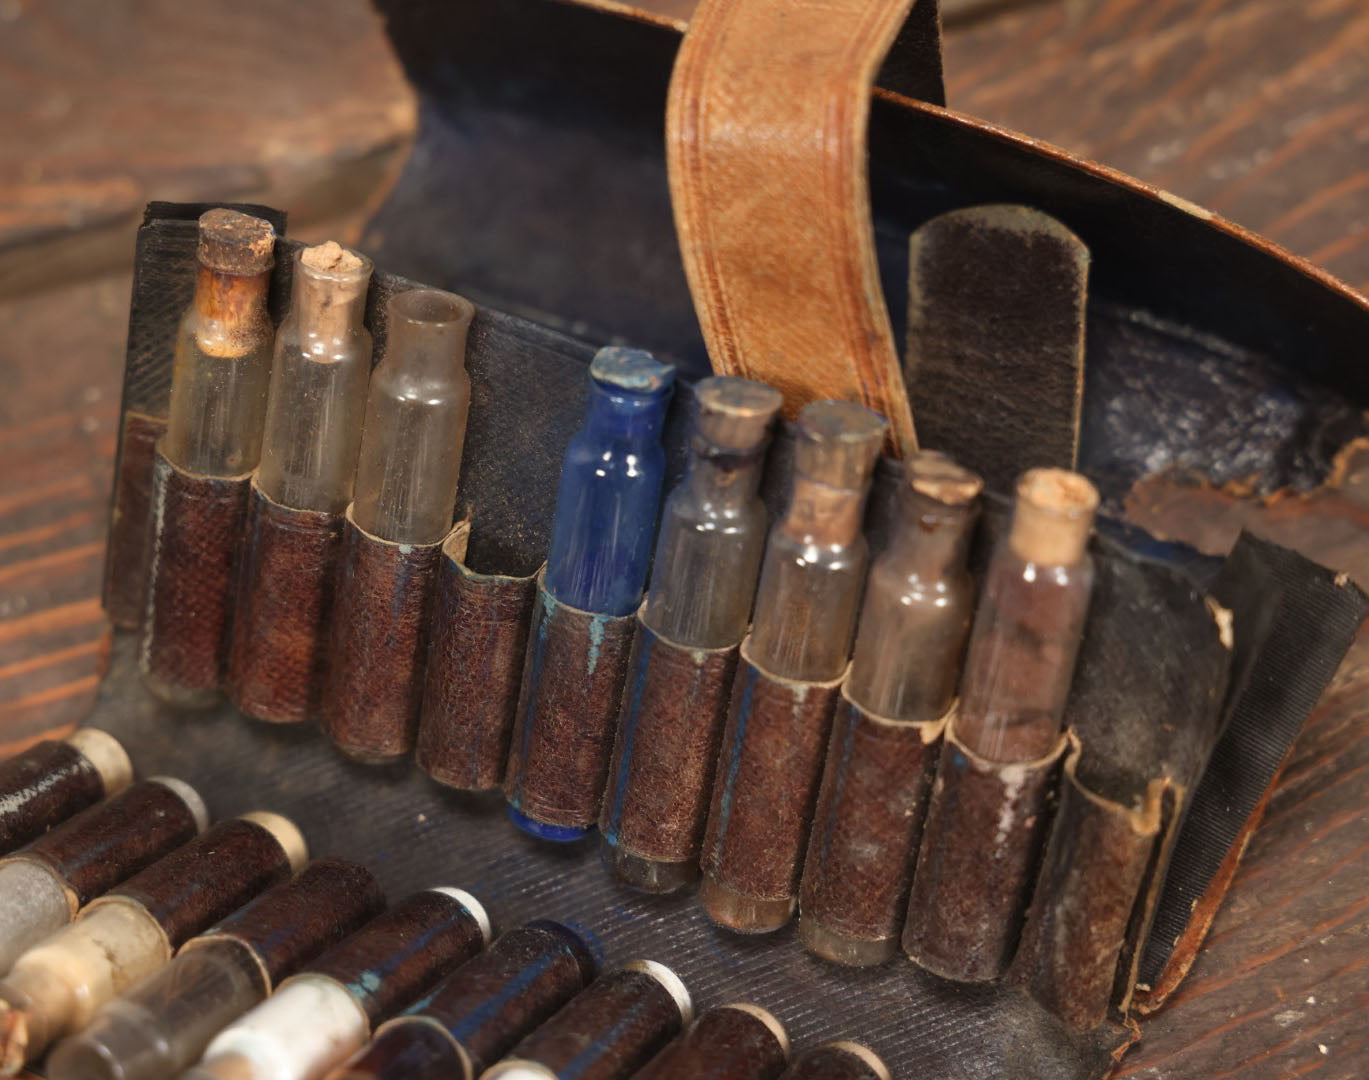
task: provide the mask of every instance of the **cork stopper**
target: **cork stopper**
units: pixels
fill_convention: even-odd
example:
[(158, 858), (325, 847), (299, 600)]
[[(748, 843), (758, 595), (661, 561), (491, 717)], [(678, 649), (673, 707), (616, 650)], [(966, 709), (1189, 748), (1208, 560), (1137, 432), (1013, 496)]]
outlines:
[(590, 365), (590, 374), (594, 381), (606, 387), (641, 394), (658, 394), (673, 386), (675, 369), (673, 365), (657, 361), (651, 353), (644, 350), (614, 346), (599, 349)]
[(855, 403), (824, 400), (804, 405), (797, 418), (796, 470), (807, 478), (835, 488), (858, 490), (864, 488), (884, 443), (888, 422), (876, 412)]
[(694, 387), (698, 407), (696, 426), (698, 434), (709, 443), (722, 450), (741, 453), (753, 450), (763, 443), (783, 400), (780, 392), (763, 383), (735, 376), (713, 376), (702, 380)]
[(852, 1041), (838, 1041), (826, 1045), (831, 1049), (838, 1050), (857, 1058), (861, 1061), (882, 1080), (892, 1080), (890, 1071), (885, 1063), (874, 1051), (860, 1043)]
[(635, 960), (624, 965), (623, 969), (643, 972), (657, 981), (670, 995), (679, 1011), (683, 1027), (688, 1027), (693, 1021), (694, 1013), (691, 995), (683, 982), (675, 972), (659, 962), (648, 960)]
[(760, 1006), (750, 1003), (730, 1003), (720, 1007), (744, 1012), (754, 1017), (762, 1023), (772, 1034), (781, 1048), (783, 1056), (788, 1060), (791, 1050), (791, 1046), (786, 1030), (781, 1022), (769, 1011)]
[(105, 795), (114, 795), (128, 787), (133, 777), (133, 766), (121, 743), (112, 735), (94, 728), (83, 728), (67, 737), (65, 741), (80, 753), (92, 766), (100, 776)]
[(299, 258), (302, 265), (317, 274), (334, 276), (340, 278), (350, 278), (358, 275), (369, 261), (362, 256), (343, 247), (334, 241), (329, 240), (322, 244), (304, 248)]
[(290, 864), (292, 872), (298, 872), (308, 859), (307, 843), (297, 826), (290, 820), (275, 813), (263, 811), (256, 811), (240, 815), (242, 819), (257, 824), (272, 834), (282, 847)]
[(984, 484), (982, 477), (941, 452), (926, 450), (914, 452), (907, 460), (904, 474), (912, 490), (936, 502), (953, 507), (967, 506), (981, 494)]
[(274, 262), (274, 231), (270, 223), (262, 219), (227, 209), (214, 209), (200, 215), (197, 257), (202, 266), (223, 273), (238, 275), (256, 275), (270, 270)]
[(149, 778), (149, 782), (156, 783), (168, 789), (181, 800), (193, 817), (197, 834), (204, 832), (210, 824), (209, 810), (198, 792), (189, 784), (178, 778), (167, 776), (155, 776)]
[(1087, 546), (1099, 500), (1098, 492), (1092, 483), (1078, 473), (1058, 468), (1040, 468), (1027, 471), (1018, 480), (1009, 541), (1012, 550), (1024, 561), (1049, 566), (1071, 565), (1079, 561)]

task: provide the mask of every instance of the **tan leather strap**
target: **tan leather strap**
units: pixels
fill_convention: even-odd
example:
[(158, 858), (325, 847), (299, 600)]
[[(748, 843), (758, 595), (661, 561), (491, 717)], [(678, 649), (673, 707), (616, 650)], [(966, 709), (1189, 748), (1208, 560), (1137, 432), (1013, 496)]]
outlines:
[(921, 20), (908, 20), (915, 0), (700, 0), (676, 61), (668, 104), (667, 141), (671, 193), (684, 264), (714, 370), (763, 380), (783, 391), (788, 416), (810, 400), (829, 397), (862, 402), (888, 416), (895, 453), (916, 448), (913, 417), (879, 276), (872, 226), (866, 160), (866, 132), (872, 81), (905, 22), (922, 32), (903, 37), (926, 48), (928, 10), (935, 42), (934, 0), (919, 0)]

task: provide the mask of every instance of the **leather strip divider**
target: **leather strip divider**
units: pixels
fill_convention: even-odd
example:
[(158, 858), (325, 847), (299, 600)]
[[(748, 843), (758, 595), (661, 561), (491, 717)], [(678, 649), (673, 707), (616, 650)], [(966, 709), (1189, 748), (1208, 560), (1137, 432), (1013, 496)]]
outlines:
[(292, 509), (270, 500), (254, 483), (251, 490), (246, 539), (239, 582), (229, 667), (228, 691), (231, 702), (248, 716), (274, 723), (297, 723), (312, 719), (318, 708), (329, 617), (331, 612), (335, 569), (342, 533), (343, 515)]
[(588, 829), (598, 821), (636, 618), (591, 613), (559, 602), (545, 589), (540, 572), (515, 725), (504, 784), (505, 797), (515, 810), (539, 824), (560, 829)]
[(329, 650), (320, 717), (321, 727), (343, 753), (362, 763), (377, 764), (394, 761), (414, 748), (425, 678), (427, 617), (442, 541), (426, 544), (400, 544), (373, 536), (356, 525), (348, 508), (332, 618)]
[(890, 419), (892, 445), (899, 455), (916, 448), (916, 434), (876, 260), (867, 175), (866, 135), (871, 89), (881, 62), (897, 38), (915, 59), (886, 65), (884, 74), (918, 93), (917, 69), (927, 70), (931, 96), (938, 96), (940, 67), (935, 0), (878, 0), (704, 0), (697, 6), (675, 63), (667, 109), (667, 162), (676, 227), (693, 300), (714, 371), (767, 381), (785, 394), (785, 414), (792, 418), (804, 403), (825, 397), (862, 402)]
[(517, 706), (531, 615), (536, 594), (537, 574), (522, 576), (479, 573), (465, 563), (471, 523), (462, 521), (443, 543), (430, 626), (426, 681), (415, 761), (435, 781), (461, 790), (478, 791), (500, 787)]
[(247, 514), (250, 474), (231, 478), (210, 477), (184, 472), (157, 450), (153, 480), (151, 549), (148, 562), (147, 603), (140, 660), (142, 671), (161, 696), (184, 706), (204, 706), (216, 700), (225, 681), (237, 569)]

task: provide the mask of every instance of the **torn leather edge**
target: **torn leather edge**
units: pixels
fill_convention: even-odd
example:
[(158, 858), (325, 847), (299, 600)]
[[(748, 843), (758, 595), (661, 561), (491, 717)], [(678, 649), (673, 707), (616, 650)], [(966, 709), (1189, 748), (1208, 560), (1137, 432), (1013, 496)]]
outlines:
[(459, 523), (443, 544), (430, 623), (426, 679), (415, 756), (416, 764), (436, 782), (462, 790), (479, 791), (498, 788), (502, 782), (516, 711), (539, 572), (524, 576), (480, 573), (465, 563), (471, 528), (469, 520)]

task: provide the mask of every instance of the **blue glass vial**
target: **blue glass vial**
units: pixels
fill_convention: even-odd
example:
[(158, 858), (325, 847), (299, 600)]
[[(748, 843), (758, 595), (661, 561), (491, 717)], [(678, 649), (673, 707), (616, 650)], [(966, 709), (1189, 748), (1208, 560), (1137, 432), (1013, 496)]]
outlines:
[(545, 588), (559, 602), (588, 612), (617, 616), (632, 614), (641, 602), (649, 567), (663, 484), (664, 462), (661, 434), (674, 382), (675, 367), (658, 361), (647, 351), (617, 347), (600, 348), (590, 366), (590, 393), (584, 425), (571, 440), (565, 454), (544, 581)]

